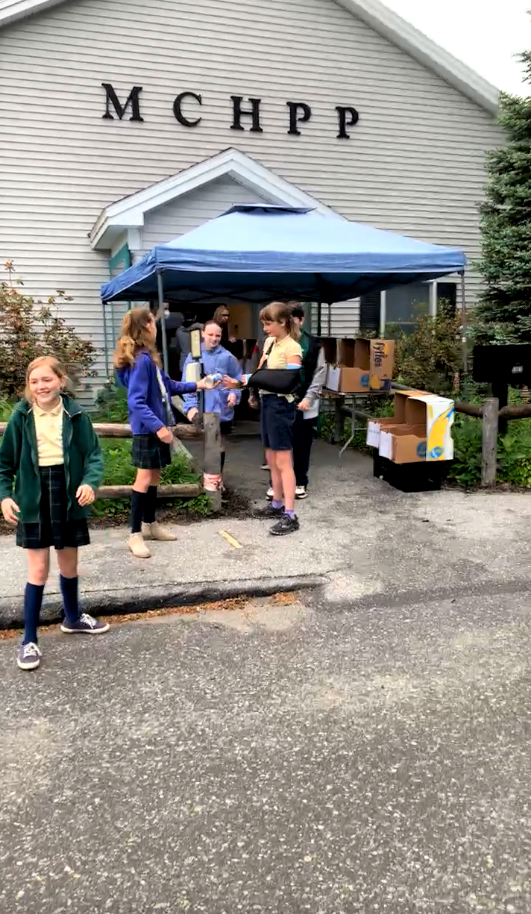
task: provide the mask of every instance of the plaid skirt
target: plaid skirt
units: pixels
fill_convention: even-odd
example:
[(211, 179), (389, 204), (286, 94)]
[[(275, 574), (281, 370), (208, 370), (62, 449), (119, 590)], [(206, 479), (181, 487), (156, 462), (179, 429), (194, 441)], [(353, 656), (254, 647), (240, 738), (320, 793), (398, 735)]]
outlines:
[(67, 521), (67, 508), (68, 502), (64, 466), (58, 465), (40, 468), (41, 486), (41, 496), (40, 509), (41, 523), (18, 523), (16, 534), (17, 545), (26, 549), (41, 549), (53, 547), (57, 550), (80, 547), (91, 543), (86, 519)]
[(155, 433), (133, 435), (132, 454), (132, 463), (135, 468), (145, 469), (158, 470), (170, 465), (171, 461), (171, 450), (169, 445), (161, 441)]

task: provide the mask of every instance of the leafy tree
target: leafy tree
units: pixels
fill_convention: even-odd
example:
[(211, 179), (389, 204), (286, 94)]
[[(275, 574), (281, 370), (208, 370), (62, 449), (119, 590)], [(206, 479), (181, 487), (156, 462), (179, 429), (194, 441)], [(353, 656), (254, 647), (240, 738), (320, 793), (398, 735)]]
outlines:
[[(478, 342), (529, 342), (531, 338), (531, 97), (524, 98), (501, 94), (499, 123), (505, 130), (507, 142), (504, 147), (488, 154), (487, 167), (489, 180), (486, 190), (486, 199), (480, 208), (482, 240), (482, 257), (478, 265), (487, 285), (475, 313), (474, 334)], [(525, 80), (531, 83), (531, 50), (519, 56), (526, 70)]]

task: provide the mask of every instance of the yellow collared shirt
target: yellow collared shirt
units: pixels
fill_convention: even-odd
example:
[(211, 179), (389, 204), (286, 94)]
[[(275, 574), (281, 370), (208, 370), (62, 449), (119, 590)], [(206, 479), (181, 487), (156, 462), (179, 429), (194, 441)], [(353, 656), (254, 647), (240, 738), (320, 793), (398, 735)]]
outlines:
[(63, 421), (64, 409), (62, 399), (56, 408), (47, 411), (42, 409), (35, 403), (33, 409), (37, 441), (39, 466), (46, 467), (64, 464), (63, 443)]

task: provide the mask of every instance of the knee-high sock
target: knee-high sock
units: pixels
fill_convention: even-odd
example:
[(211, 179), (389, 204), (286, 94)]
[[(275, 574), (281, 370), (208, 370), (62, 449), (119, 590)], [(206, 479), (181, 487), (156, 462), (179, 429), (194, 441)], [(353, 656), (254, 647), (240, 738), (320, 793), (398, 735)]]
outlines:
[(78, 595), (78, 577), (70, 578), (66, 578), (60, 575), (60, 586), (63, 598), (65, 616), (68, 622), (73, 622), (78, 621), (80, 614)]
[(146, 498), (144, 506), (143, 518), (144, 522), (150, 524), (155, 522), (157, 499), (157, 486), (150, 486), (146, 494)]
[(131, 501), (131, 532), (136, 533), (141, 532), (147, 493), (138, 492), (133, 489)]
[(44, 590), (44, 585), (38, 585), (27, 583), (25, 588), (24, 605), (24, 633), (23, 644), (37, 643), (37, 630), (39, 622)]

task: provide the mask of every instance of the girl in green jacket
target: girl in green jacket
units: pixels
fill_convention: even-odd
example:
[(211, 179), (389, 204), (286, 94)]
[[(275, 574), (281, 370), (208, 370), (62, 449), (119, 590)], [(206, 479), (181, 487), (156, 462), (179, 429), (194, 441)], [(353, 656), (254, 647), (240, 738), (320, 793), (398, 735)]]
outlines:
[(16, 407), (8, 423), (0, 448), (0, 504), (5, 521), (17, 525), (16, 542), (28, 552), (28, 576), (24, 601), (24, 636), (18, 652), (17, 663), (22, 670), (36, 669), (40, 665), (41, 651), (38, 645), (37, 633), (44, 588), (49, 574), (50, 548), (54, 547), (57, 552), (65, 617), (60, 629), (67, 633), (99, 634), (108, 631), (109, 625), (81, 612), (78, 599), (78, 547), (89, 544), (87, 514), (103, 475), (103, 459), (101, 449), (90, 419), (73, 399), (65, 395), (66, 375), (57, 358), (45, 356), (32, 361), (27, 370), (25, 398)]

